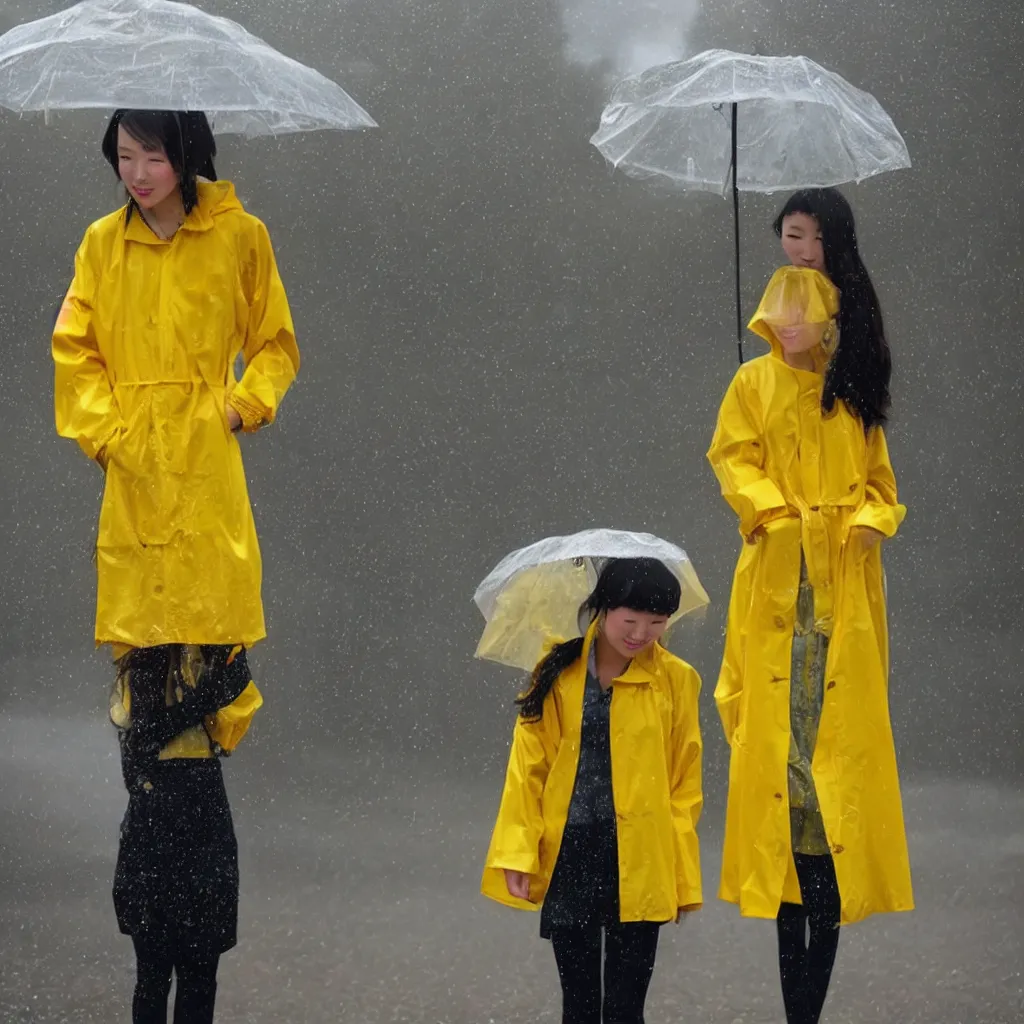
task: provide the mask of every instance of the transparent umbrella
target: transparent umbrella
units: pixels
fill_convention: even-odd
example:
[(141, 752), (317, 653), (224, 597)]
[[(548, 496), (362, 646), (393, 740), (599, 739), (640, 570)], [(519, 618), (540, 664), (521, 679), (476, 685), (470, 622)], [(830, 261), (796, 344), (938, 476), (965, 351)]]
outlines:
[(349, 129), (377, 127), (370, 115), (338, 85), (316, 71), (276, 51), (236, 23), (171, 0), (85, 0), (63, 12), (17, 26), (0, 37), (0, 105), (18, 113), (99, 108), (122, 108), (205, 111), (216, 133), (258, 136), (322, 129)]
[(807, 58), (755, 56), (713, 48), (683, 62), (659, 65), (624, 80), (616, 87), (591, 141), (612, 165), (635, 177), (659, 179), (681, 189), (732, 193), (735, 234), (737, 333), (740, 363), (743, 359), (740, 290), (739, 191), (770, 192), (836, 185), (911, 166), (906, 144), (887, 113), (874, 97)]
[(680, 580), (682, 594), (680, 607), (670, 625), (684, 616), (702, 611), (710, 601), (684, 549), (650, 534), (608, 529), (589, 529), (573, 535), (547, 538), (507, 555), (480, 584), (473, 598), (487, 622), (475, 656), (532, 672), (546, 644), (553, 639), (567, 640), (584, 632), (587, 623), (580, 620), (580, 607), (593, 589), (603, 565), (611, 558), (654, 558), (664, 563)]

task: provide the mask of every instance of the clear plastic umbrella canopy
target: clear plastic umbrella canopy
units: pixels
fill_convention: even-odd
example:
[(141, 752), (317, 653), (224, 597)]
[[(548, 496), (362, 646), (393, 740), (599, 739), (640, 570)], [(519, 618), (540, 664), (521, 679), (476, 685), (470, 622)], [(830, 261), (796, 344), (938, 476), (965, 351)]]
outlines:
[(374, 120), (341, 87), (318, 72), (278, 52), (234, 22), (170, 0), (86, 0), (60, 13), (17, 26), (0, 37), (0, 105), (18, 113), (99, 108), (124, 108), (205, 111), (218, 134), (273, 135), (320, 129), (350, 129), (376, 127)]
[(805, 57), (754, 56), (716, 49), (682, 62), (657, 66), (621, 82), (616, 88), (591, 141), (613, 165), (636, 177), (659, 177), (681, 188), (727, 193), (733, 179), (733, 120), (736, 116), (736, 185), (740, 191), (771, 192), (858, 182), (878, 174), (911, 166), (906, 144), (887, 113), (873, 96)]
[(681, 582), (681, 606), (671, 622), (704, 610), (710, 601), (684, 549), (650, 534), (608, 529), (591, 529), (572, 535), (547, 538), (507, 555), (480, 584), (473, 598), (487, 622), (475, 656), (527, 671), (534, 669), (546, 644), (553, 639), (565, 640), (581, 634), (587, 623), (580, 620), (580, 607), (592, 591), (603, 565), (611, 558), (655, 558), (667, 566)]

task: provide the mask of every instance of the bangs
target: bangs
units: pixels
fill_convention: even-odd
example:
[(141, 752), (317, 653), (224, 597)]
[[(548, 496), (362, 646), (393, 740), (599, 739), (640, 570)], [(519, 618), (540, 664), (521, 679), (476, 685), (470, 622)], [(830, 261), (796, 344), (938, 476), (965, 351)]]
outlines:
[(609, 561), (602, 571), (592, 599), (595, 612), (609, 611), (624, 607), (633, 611), (668, 617), (678, 612), (681, 600), (681, 584), (673, 572), (657, 559), (645, 558), (630, 559), (617, 559)]
[(173, 135), (180, 135), (173, 112), (157, 111), (129, 111), (120, 119), (119, 124), (137, 142), (150, 152), (163, 149), (170, 156), (169, 142)]

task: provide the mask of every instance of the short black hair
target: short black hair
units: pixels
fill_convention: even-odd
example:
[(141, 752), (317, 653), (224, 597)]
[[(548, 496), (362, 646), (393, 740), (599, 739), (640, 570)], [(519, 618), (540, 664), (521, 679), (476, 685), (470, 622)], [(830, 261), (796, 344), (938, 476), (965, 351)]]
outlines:
[[(217, 178), (214, 166), (216, 143), (206, 115), (200, 111), (138, 110), (120, 109), (114, 112), (102, 140), (102, 153), (115, 172), (120, 177), (118, 153), (118, 129), (123, 126), (128, 133), (147, 150), (163, 150), (179, 178), (179, 186), (185, 213), (190, 213), (198, 203), (197, 177), (201, 176), (213, 180)], [(130, 196), (126, 217), (130, 218), (136, 204)]]

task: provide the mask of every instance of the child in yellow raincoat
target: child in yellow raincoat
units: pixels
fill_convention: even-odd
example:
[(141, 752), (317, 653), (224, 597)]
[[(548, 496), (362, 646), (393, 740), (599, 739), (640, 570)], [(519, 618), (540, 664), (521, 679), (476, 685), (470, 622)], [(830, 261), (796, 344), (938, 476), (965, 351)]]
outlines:
[[(702, 901), (697, 824), (702, 804), (701, 745), (698, 716), (698, 673), (658, 643), (681, 598), (680, 582), (662, 562), (648, 558), (621, 558), (607, 563), (584, 607), (593, 619), (584, 637), (555, 645), (534, 670), (531, 688), (521, 697), (502, 800), (484, 870), (482, 892), (496, 901), (520, 909), (541, 909), (541, 935), (551, 939), (562, 986), (564, 1024), (591, 1024), (606, 1021), (640, 1021), (655, 960), (660, 925), (699, 908)], [(606, 939), (602, 993), (602, 930)]]
[[(103, 138), (102, 152), (127, 189), (128, 205), (89, 226), (75, 259), (75, 274), (54, 328), (56, 430), (75, 441), (107, 474), (96, 546), (98, 585), (95, 639), (112, 645), (120, 668), (111, 717), (124, 729), (122, 750), (130, 801), (123, 829), (114, 897), (120, 925), (134, 940), (139, 964), (133, 1020), (164, 1020), (172, 970), (177, 974), (177, 1018), (197, 1024), (212, 1021), (217, 957), (236, 943), (237, 850), (218, 757), (237, 743), (262, 700), (249, 677), (244, 648), (264, 637), (260, 556), (237, 435), (270, 424), (300, 365), (290, 313), (265, 225), (243, 209), (230, 182), (215, 180), (213, 134), (202, 112), (116, 111)], [(240, 353), (246, 366), (240, 382), (235, 379), (234, 363)]]
[[(894, 535), (906, 512), (899, 503), (882, 427), (888, 391), (888, 351), (862, 309), (848, 335), (838, 331), (840, 294), (827, 276), (807, 266), (789, 266), (774, 274), (749, 327), (770, 345), (770, 353), (741, 366), (725, 396), (708, 456), (728, 503), (737, 514), (744, 543), (734, 577), (724, 659), (715, 695), (732, 755), (720, 896), (738, 905), (745, 916), (777, 919), (784, 1000), (789, 1024), (816, 1024), (823, 1006), (836, 951), (839, 925), (858, 921), (873, 913), (912, 909), (911, 881), (887, 695), (888, 653), (884, 589), (879, 541)], [(845, 344), (854, 352), (877, 349), (858, 361), (839, 357)]]

